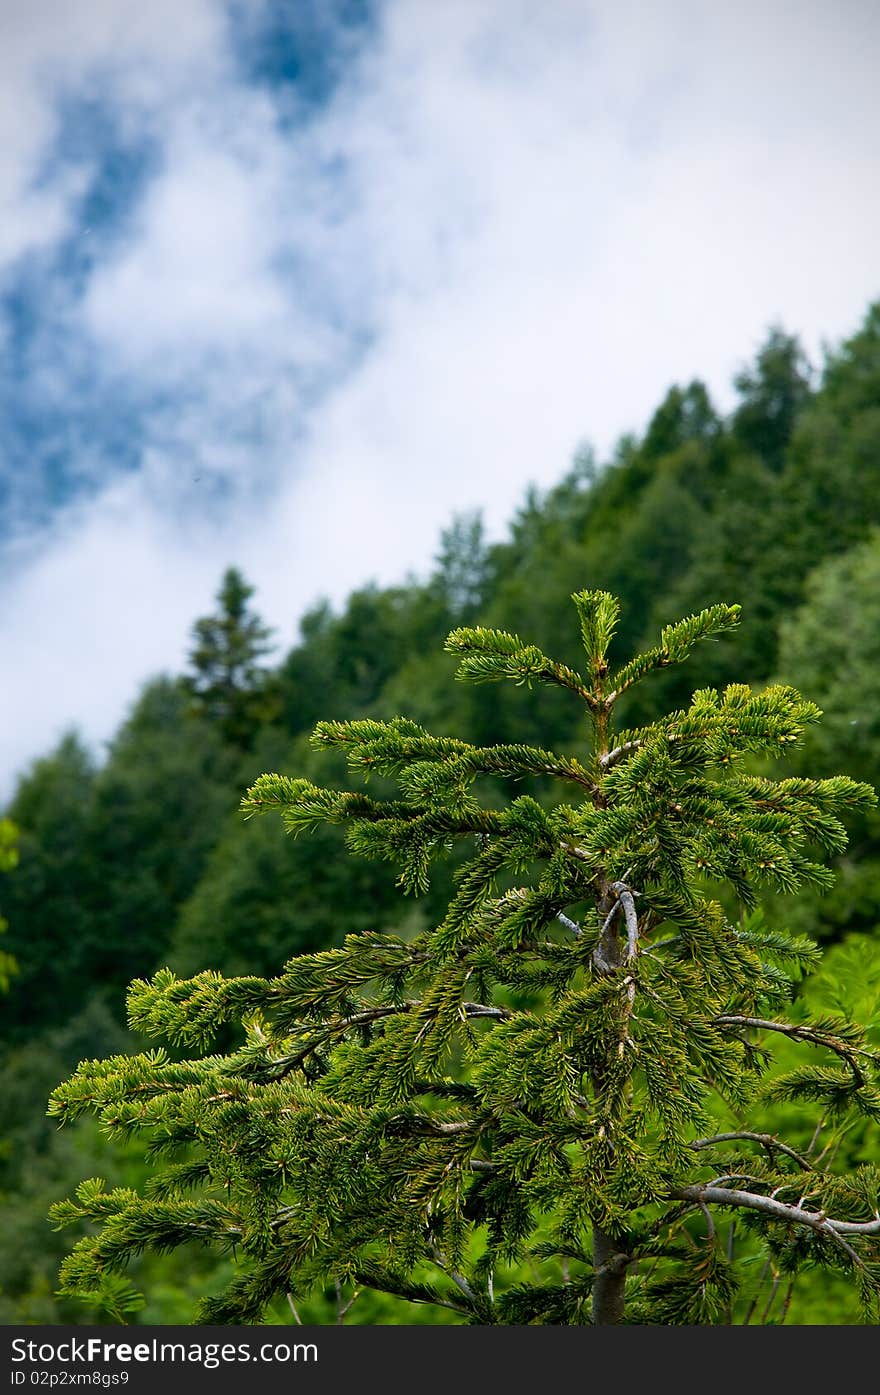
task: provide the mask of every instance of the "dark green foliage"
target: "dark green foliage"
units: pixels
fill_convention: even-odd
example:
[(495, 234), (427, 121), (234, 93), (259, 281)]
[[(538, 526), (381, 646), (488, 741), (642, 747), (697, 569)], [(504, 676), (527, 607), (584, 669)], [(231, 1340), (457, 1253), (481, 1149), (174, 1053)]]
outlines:
[(183, 906), (170, 954), (172, 964), (182, 972), (193, 972), (205, 965), (230, 973), (271, 973), (287, 953), (321, 949), (342, 938), (345, 931), (395, 923), (401, 914), (386, 872), (361, 862), (346, 866), (342, 831), (321, 826), (308, 844), (286, 840), (279, 824), (264, 822), (249, 824), (244, 830), (237, 819), (220, 840), (195, 893)]
[[(871, 1314), (880, 1296), (880, 1168), (835, 1166), (834, 1154), (792, 1144), (752, 1123), (773, 1100), (815, 1110), (817, 1121), (880, 1120), (880, 1058), (863, 1029), (839, 1014), (791, 1008), (795, 981), (816, 960), (813, 945), (723, 908), (711, 888), (725, 885), (735, 904), (753, 910), (763, 885), (786, 892), (831, 881), (819, 857), (845, 846), (844, 818), (877, 802), (871, 789), (847, 776), (770, 778), (748, 773), (747, 760), (785, 756), (821, 714), (790, 686), (706, 688), (662, 719), (615, 733), (614, 704), (633, 683), (686, 659), (698, 642), (737, 626), (739, 607), (719, 604), (663, 628), (658, 643), (622, 666), (609, 661), (619, 605), (602, 590), (574, 594), (584, 651), (580, 673), (512, 633), (473, 626), (454, 630), (447, 643), (465, 680), (562, 686), (593, 734), (584, 759), (522, 743), (482, 746), (432, 734), (408, 718), (322, 721), (314, 732), (316, 747), (342, 750), (352, 771), (381, 781), (376, 796), (277, 774), (261, 775), (241, 803), (247, 815), (277, 814), (294, 836), (340, 823), (352, 854), (397, 866), (400, 889), (421, 894), (455, 843), (465, 849), (445, 912), (408, 937), (364, 929), (332, 949), (294, 956), (273, 976), (201, 973), (186, 981), (167, 969), (129, 988), (131, 1028), (194, 1055), (179, 1061), (162, 1049), (86, 1062), (52, 1094), (51, 1113), (62, 1122), (93, 1112), (113, 1138), (147, 1140), (157, 1168), (144, 1189), (108, 1189), (95, 1179), (52, 1209), (56, 1225), (94, 1223), (62, 1265), (63, 1293), (91, 1295), (141, 1253), (204, 1244), (237, 1261), (233, 1280), (197, 1308), (198, 1321), (257, 1323), (278, 1296), (297, 1302), (328, 1283), (443, 1307), (464, 1323), (608, 1323), (630, 1318), (655, 1323), (718, 1323), (750, 1299), (746, 1264), (756, 1251), (788, 1273), (823, 1265), (850, 1276)], [(544, 805), (527, 792), (487, 803), (510, 779), (562, 784), (562, 796)], [(719, 1240), (721, 1218), (743, 1216), (743, 1263)], [(773, 1066), (777, 1041), (801, 1048), (793, 1069)], [(236, 1022), (243, 1030), (236, 1043), (207, 1052)]]
[(20, 784), (8, 812), (19, 829), (19, 865), (4, 887), (4, 911), (9, 923), (9, 943), (19, 967), (14, 991), (3, 1004), (3, 1036), (12, 1035), (16, 1027), (26, 1028), (59, 1018), (62, 1005), (70, 1007), (71, 984), (90, 982), (88, 957), (95, 944), (87, 908), (95, 901), (96, 871), (83, 855), (93, 798), (94, 766), (82, 743), (72, 734), (65, 737), (53, 754), (38, 761)]
[(722, 422), (714, 408), (703, 383), (694, 380), (686, 389), (672, 388), (650, 422), (641, 446), (642, 458), (659, 460), (695, 442), (715, 442), (721, 435)]
[(20, 829), (19, 865), (10, 880), (4, 906), (9, 922), (10, 945), (21, 971), (3, 1013), (2, 1036), (7, 1038), (63, 1021), (82, 1005), (70, 996), (95, 984), (122, 989), (134, 973), (151, 969), (165, 952), (176, 909), (195, 886), (224, 814), (235, 805), (233, 782), (237, 762), (214, 730), (188, 716), (189, 700), (179, 684), (163, 678), (149, 684), (112, 744), (107, 761), (99, 771), (76, 736), (65, 737), (54, 754), (41, 760), (22, 781), (9, 811)]
[(462, 620), (477, 610), (484, 600), (489, 581), (489, 561), (481, 515), (477, 513), (456, 515), (449, 527), (442, 533), (435, 577), (435, 585), (442, 598), (451, 619)]
[(184, 680), (198, 714), (216, 726), (228, 743), (242, 749), (249, 749), (259, 724), (273, 716), (278, 704), (267, 671), (258, 661), (272, 648), (271, 631), (248, 606), (253, 590), (236, 568), (228, 568), (217, 594), (219, 614), (199, 619), (193, 627), (193, 645), (189, 655), (190, 674)]
[(810, 397), (810, 369), (798, 341), (778, 328), (774, 328), (759, 353), (754, 368), (743, 369), (734, 380), (742, 400), (734, 414), (732, 423), (733, 435), (777, 472), (783, 467), (786, 450), (800, 413)]
[(876, 529), (863, 543), (815, 568), (807, 582), (803, 606), (795, 613), (784, 617), (780, 630), (780, 668), (810, 690), (823, 709), (823, 722), (807, 739), (804, 757), (823, 770), (829, 770), (842, 763), (850, 769), (860, 769), (874, 783), (880, 781), (880, 529)]
[(180, 684), (161, 678), (149, 685), (111, 746), (108, 761), (96, 777), (89, 830), (91, 863), (97, 869), (102, 889), (97, 904), (90, 908), (90, 928), (104, 949), (95, 969), (103, 982), (123, 983), (147, 964), (154, 964), (165, 952), (177, 910), (197, 884), (222, 821), (231, 808), (230, 789), (237, 772), (237, 761), (211, 723), (199, 722), (189, 714), (187, 696)]
[(281, 716), (286, 728), (295, 734), (309, 729), (320, 715), (328, 715), (322, 695), (330, 693), (339, 715), (368, 710), (379, 701), (386, 685), (406, 666), (411, 654), (430, 652), (442, 639), (456, 615), (447, 592), (452, 583), (441, 562), (441, 569), (430, 585), (380, 589), (374, 585), (352, 592), (340, 616), (335, 616), (325, 603), (310, 611), (301, 623), (302, 644), (290, 652), (280, 671)]

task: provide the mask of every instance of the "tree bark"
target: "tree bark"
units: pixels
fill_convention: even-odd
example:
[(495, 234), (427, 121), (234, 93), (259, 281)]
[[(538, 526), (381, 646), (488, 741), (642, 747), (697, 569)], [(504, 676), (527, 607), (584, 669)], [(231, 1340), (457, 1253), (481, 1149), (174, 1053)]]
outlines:
[(594, 1275), (592, 1294), (592, 1320), (594, 1325), (609, 1325), (622, 1323), (624, 1317), (626, 1272), (628, 1257), (617, 1249), (612, 1240), (598, 1224), (593, 1225), (593, 1253)]
[[(593, 1222), (593, 1256), (594, 1276), (592, 1292), (592, 1320), (594, 1325), (609, 1325), (622, 1323), (624, 1317), (626, 1275), (628, 1256), (621, 1252), (601, 1226)], [(612, 972), (620, 967), (623, 961), (623, 949), (617, 924), (621, 903), (614, 886), (603, 879), (602, 893), (597, 904), (597, 911), (603, 926), (593, 957), (593, 969), (600, 974)], [(593, 1087), (597, 1098), (601, 1097), (605, 1072), (600, 1068), (593, 1073)]]

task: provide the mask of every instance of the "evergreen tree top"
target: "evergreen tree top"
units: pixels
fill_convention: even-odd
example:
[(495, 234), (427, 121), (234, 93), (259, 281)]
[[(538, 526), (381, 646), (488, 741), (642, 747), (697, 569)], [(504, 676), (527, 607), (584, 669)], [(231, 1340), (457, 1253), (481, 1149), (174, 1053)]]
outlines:
[(195, 711), (215, 724), (230, 745), (247, 748), (258, 722), (269, 715), (270, 706), (266, 701), (268, 674), (259, 661), (272, 649), (271, 630), (249, 606), (254, 591), (237, 568), (229, 567), (224, 574), (217, 595), (219, 613), (198, 619), (193, 626), (193, 643), (188, 656), (190, 672), (184, 680), (184, 688), (192, 697)]
[[(608, 592), (583, 590), (573, 597), (585, 653), (580, 673), (514, 634), (476, 626), (455, 629), (446, 643), (464, 681), (561, 685), (582, 707), (590, 746), (576, 755), (523, 744), (477, 746), (457, 737), (433, 735), (406, 717), (319, 722), (314, 744), (345, 750), (352, 773), (379, 786), (344, 792), (281, 774), (263, 774), (241, 801), (245, 815), (276, 813), (295, 836), (328, 822), (343, 824), (351, 853), (393, 863), (403, 893), (423, 893), (434, 862), (460, 850), (453, 896), (441, 921), (412, 936), (364, 932), (320, 953), (292, 957), (274, 977), (175, 976), (169, 969), (130, 986), (131, 1027), (193, 1054), (181, 1061), (164, 1050), (86, 1063), (52, 1095), (51, 1110), (61, 1122), (94, 1111), (112, 1136), (147, 1135), (158, 1167), (145, 1192), (107, 1191), (95, 1180), (53, 1210), (58, 1225), (85, 1218), (99, 1223), (64, 1262), (65, 1292), (95, 1292), (139, 1250), (200, 1240), (237, 1255), (237, 1276), (198, 1308), (199, 1322), (258, 1322), (278, 1294), (294, 1303), (327, 1281), (453, 1309), (463, 1323), (712, 1322), (728, 1320), (760, 1251), (784, 1272), (817, 1263), (849, 1273), (873, 1312), (880, 1264), (880, 1172), (870, 1167), (835, 1171), (829, 1138), (853, 1114), (880, 1121), (879, 1060), (862, 1028), (837, 1016), (809, 1017), (793, 998), (795, 983), (819, 958), (811, 942), (767, 927), (757, 909), (760, 890), (832, 884), (821, 858), (845, 847), (847, 814), (876, 801), (870, 788), (847, 777), (770, 779), (752, 765), (787, 752), (822, 714), (791, 687), (701, 689), (687, 707), (632, 730), (615, 729), (615, 703), (630, 687), (738, 625), (739, 607), (718, 604), (664, 628), (655, 647), (619, 665), (610, 658), (619, 606)], [(787, 1139), (763, 1127), (769, 1100), (796, 1101), (804, 1120)], [(803, 1048), (794, 1070), (774, 1068), (774, 1044)], [(205, 1055), (230, 1023), (242, 1026), (239, 1045)]]

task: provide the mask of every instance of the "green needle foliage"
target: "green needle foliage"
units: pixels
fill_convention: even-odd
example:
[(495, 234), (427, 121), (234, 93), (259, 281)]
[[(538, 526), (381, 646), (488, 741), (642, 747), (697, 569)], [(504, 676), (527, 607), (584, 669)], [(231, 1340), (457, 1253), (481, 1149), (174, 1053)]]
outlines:
[[(664, 628), (657, 645), (614, 671), (608, 657), (619, 611), (611, 594), (585, 591), (573, 596), (586, 653), (581, 675), (514, 635), (484, 628), (458, 628), (446, 641), (465, 681), (561, 685), (582, 708), (589, 737), (579, 758), (526, 745), (474, 746), (402, 719), (319, 723), (314, 743), (345, 750), (354, 775), (378, 778), (379, 793), (342, 792), (274, 773), (260, 776), (241, 804), (247, 815), (278, 813), (293, 836), (329, 822), (343, 824), (352, 854), (393, 862), (403, 893), (423, 892), (433, 862), (463, 843), (452, 899), (441, 922), (409, 938), (371, 932), (350, 935), (340, 947), (290, 959), (276, 978), (200, 975), (183, 981), (166, 969), (129, 989), (130, 1026), (179, 1050), (87, 1061), (52, 1096), (50, 1112), (61, 1122), (95, 1111), (111, 1135), (149, 1138), (157, 1169), (143, 1194), (90, 1181), (53, 1209), (55, 1223), (94, 1222), (62, 1266), (63, 1292), (94, 1296), (140, 1251), (200, 1242), (236, 1256), (234, 1281), (199, 1305), (198, 1323), (258, 1323), (273, 1300), (335, 1285), (342, 1296), (366, 1289), (451, 1310), (463, 1324), (725, 1323), (754, 1310), (754, 1277), (763, 1264), (784, 1285), (803, 1268), (823, 1266), (850, 1276), (871, 1316), (880, 1290), (880, 1169), (835, 1170), (835, 1139), (854, 1115), (880, 1122), (880, 1061), (861, 1028), (835, 1014), (809, 1016), (795, 998), (795, 983), (819, 958), (813, 943), (766, 927), (755, 908), (760, 890), (831, 884), (821, 859), (846, 845), (845, 817), (875, 801), (872, 789), (847, 777), (769, 779), (748, 769), (789, 751), (821, 712), (790, 687), (703, 689), (687, 707), (637, 729), (615, 732), (614, 708), (622, 692), (738, 624), (739, 607), (718, 605)], [(522, 791), (496, 809), (487, 800), (508, 780), (559, 793), (543, 800)], [(773, 1107), (798, 1124), (788, 1138), (765, 1127)], [(232, 1025), (244, 1028), (240, 1045), (205, 1055)]]

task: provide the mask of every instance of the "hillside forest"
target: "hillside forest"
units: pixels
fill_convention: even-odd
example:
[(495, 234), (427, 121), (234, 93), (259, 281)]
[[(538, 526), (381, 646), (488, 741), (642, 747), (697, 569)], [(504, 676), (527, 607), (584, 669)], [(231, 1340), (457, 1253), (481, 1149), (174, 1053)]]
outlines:
[[(338, 607), (322, 601), (301, 618), (295, 643), (285, 652), (259, 613), (259, 597), (231, 558), (210, 615), (194, 619), (185, 671), (154, 676), (142, 689), (104, 751), (90, 750), (74, 729), (22, 774), (0, 821), (0, 912), (5, 923), (0, 960), (0, 1316), (1, 1323), (186, 1322), (198, 1298), (227, 1282), (232, 1261), (195, 1245), (169, 1255), (143, 1254), (100, 1305), (57, 1296), (59, 1264), (76, 1237), (50, 1228), (48, 1209), (89, 1176), (136, 1188), (151, 1171), (142, 1145), (111, 1143), (92, 1119), (60, 1131), (45, 1111), (49, 1094), (82, 1060), (148, 1049), (126, 1025), (125, 988), (166, 965), (177, 973), (276, 974), (292, 955), (339, 946), (346, 935), (373, 929), (410, 937), (434, 921), (448, 902), (456, 859), (439, 868), (424, 895), (404, 897), (388, 864), (351, 857), (340, 829), (324, 825), (304, 841), (287, 837), (279, 820), (243, 820), (239, 800), (264, 771), (280, 771), (343, 787), (348, 779), (343, 756), (316, 752), (308, 739), (317, 721), (401, 716), (481, 745), (523, 742), (577, 752), (586, 740), (562, 694), (522, 687), (458, 685), (443, 640), (455, 626), (479, 624), (538, 638), (547, 651), (577, 665), (569, 596), (582, 588), (603, 588), (620, 597), (622, 617), (613, 652), (625, 657), (652, 643), (662, 624), (720, 602), (742, 605), (741, 627), (627, 695), (626, 722), (634, 726), (688, 703), (694, 689), (731, 683), (791, 683), (824, 712), (783, 772), (821, 777), (844, 774), (880, 787), (880, 301), (851, 336), (811, 365), (796, 337), (776, 327), (735, 378), (736, 405), (721, 415), (701, 381), (671, 387), (641, 435), (622, 438), (607, 461), (583, 446), (553, 489), (528, 491), (501, 542), (487, 542), (480, 515), (457, 514), (442, 533), (430, 573), (392, 586), (365, 584)], [(832, 891), (765, 896), (774, 923), (817, 941), (825, 951), (821, 969), (798, 989), (810, 1004), (855, 1015), (880, 1039), (880, 816), (875, 810), (852, 815)], [(750, 1322), (858, 1323), (858, 1302), (846, 1287), (808, 1273), (787, 1293), (777, 1274), (757, 1273)], [(344, 1316), (350, 1323), (406, 1323), (445, 1320), (402, 1300), (365, 1295)], [(842, 1143), (856, 1161), (880, 1163), (878, 1125), (864, 1124)], [(319, 1324), (338, 1320), (333, 1288), (313, 1294), (301, 1318)], [(268, 1320), (292, 1321), (281, 1304)]]

